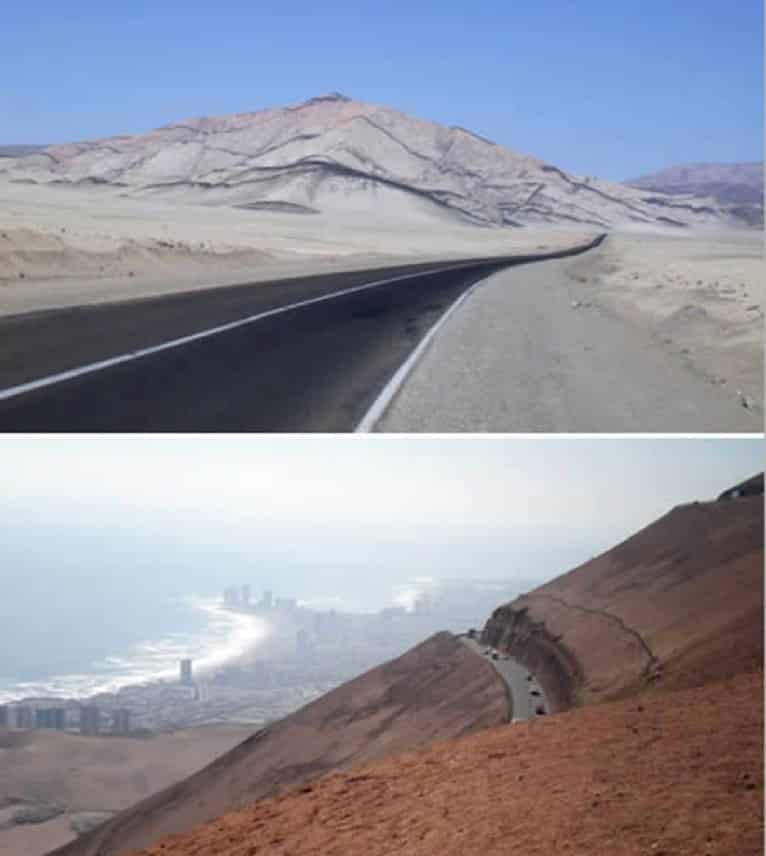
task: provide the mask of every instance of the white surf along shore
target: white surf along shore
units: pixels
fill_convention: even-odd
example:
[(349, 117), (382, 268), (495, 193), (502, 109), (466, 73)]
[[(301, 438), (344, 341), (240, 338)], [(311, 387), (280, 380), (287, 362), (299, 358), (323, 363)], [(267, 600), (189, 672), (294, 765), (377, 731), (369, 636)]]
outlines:
[(199, 631), (169, 632), (162, 636), (139, 643), (132, 650), (116, 652), (90, 664), (89, 668), (77, 673), (55, 675), (43, 680), (20, 682), (0, 688), (0, 703), (29, 698), (83, 699), (103, 693), (116, 693), (126, 687), (177, 680), (180, 658), (193, 658), (195, 674), (205, 676), (253, 655), (270, 635), (269, 623), (259, 616), (225, 609), (218, 600), (193, 596), (184, 599), (184, 606), (203, 615), (203, 624)]

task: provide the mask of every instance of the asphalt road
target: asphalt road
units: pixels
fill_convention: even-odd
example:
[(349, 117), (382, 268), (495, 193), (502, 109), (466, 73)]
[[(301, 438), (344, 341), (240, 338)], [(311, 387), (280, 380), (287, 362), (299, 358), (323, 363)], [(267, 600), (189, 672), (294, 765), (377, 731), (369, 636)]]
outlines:
[(489, 655), (483, 654), (489, 647), (462, 635), (461, 641), (479, 656), (491, 663), (510, 689), (512, 701), (512, 722), (532, 720), (538, 716), (537, 709), (541, 707), (548, 713), (549, 708), (542, 689), (534, 676), (528, 681), (529, 670), (512, 658), (495, 660)]
[[(78, 307), (0, 319), (0, 431), (78, 432), (153, 431), (343, 432), (353, 430), (379, 393), (426, 332), (466, 289), (499, 269), (540, 259), (531, 256), (420, 265), (309, 277), (210, 290), (123, 303)], [(106, 361), (73, 377), (55, 377)], [(141, 356), (137, 350), (163, 348)], [(409, 277), (377, 285), (383, 279)], [(232, 326), (210, 334), (221, 325)]]

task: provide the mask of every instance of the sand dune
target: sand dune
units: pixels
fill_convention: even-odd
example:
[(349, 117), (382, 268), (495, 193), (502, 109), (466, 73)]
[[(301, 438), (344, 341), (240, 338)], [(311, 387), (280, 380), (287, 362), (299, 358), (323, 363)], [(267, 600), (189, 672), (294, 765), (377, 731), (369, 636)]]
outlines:
[(352, 217), (334, 214), (312, 219), (288, 213), (215, 208), (153, 200), (124, 199), (108, 188), (70, 188), (12, 184), (0, 179), (0, 315), (69, 305), (127, 299), (184, 290), (327, 271), (379, 266), (407, 261), (531, 252), (569, 246), (592, 234), (588, 229), (549, 227), (534, 230), (486, 229), (424, 218), (388, 217), (381, 211), (374, 217)]

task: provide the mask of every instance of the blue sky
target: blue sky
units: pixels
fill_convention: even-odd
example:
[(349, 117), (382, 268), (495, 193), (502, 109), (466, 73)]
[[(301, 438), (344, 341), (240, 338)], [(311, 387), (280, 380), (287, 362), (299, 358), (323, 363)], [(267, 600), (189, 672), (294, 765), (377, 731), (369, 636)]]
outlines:
[(341, 0), (279, 4), (236, 0), (202, 3), (172, 1), (121, 3), (40, 0), (36, 3), (7, 3), (3, 8), (0, 62), (0, 143), (58, 142), (140, 131), (192, 116), (238, 112), (291, 103), (335, 89), (356, 98), (392, 105), (426, 119), (464, 126), (512, 148), (529, 153), (577, 173), (620, 180), (680, 162), (762, 160), (763, 145), (763, 8), (761, 0), (485, 0), (481, 3)]

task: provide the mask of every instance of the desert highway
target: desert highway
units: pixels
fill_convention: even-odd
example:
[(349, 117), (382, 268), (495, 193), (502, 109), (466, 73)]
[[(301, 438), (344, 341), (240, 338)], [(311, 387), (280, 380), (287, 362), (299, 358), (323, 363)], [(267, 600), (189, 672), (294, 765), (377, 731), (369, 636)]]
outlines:
[(443, 262), (318, 276), (206, 290), (133, 301), (86, 306), (0, 318), (0, 432), (60, 432), (163, 431), (342, 432), (354, 430), (439, 318), (472, 286), (498, 269), (586, 252), (604, 239), (602, 235), (587, 244), (550, 254)]

